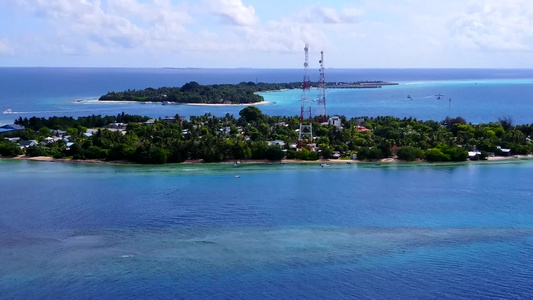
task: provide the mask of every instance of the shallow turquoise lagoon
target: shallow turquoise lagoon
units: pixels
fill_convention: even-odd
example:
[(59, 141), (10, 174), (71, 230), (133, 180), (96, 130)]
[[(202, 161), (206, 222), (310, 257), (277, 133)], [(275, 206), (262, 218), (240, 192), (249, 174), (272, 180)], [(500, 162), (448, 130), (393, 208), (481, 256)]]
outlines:
[(322, 168), (318, 165), (221, 165), (107, 166), (0, 160), (0, 298), (11, 299), (51, 298), (102, 299), (132, 298), (151, 299), (305, 299), (382, 298), (391, 299), (436, 298), (459, 299), (490, 298), (529, 298), (533, 293), (533, 184), (533, 162), (516, 160), (495, 163), (429, 164), (344, 164)]

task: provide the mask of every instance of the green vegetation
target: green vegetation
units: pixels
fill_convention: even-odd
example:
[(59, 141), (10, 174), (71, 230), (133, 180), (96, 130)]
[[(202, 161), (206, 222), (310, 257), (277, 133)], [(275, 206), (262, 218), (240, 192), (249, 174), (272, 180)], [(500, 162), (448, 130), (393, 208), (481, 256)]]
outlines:
[(10, 142), (3, 139), (1, 140), (0, 141), (0, 156), (11, 157), (17, 156), (23, 153), (20, 147), (15, 143)]
[(257, 95), (258, 92), (273, 90), (290, 89), (299, 88), (302, 83), (294, 83), (276, 84), (264, 83), (244, 82), (239, 84), (201, 85), (196, 82), (190, 82), (180, 87), (162, 87), (157, 89), (149, 88), (142, 90), (129, 90), (122, 92), (110, 92), (100, 97), (99, 100), (123, 101), (157, 102), (170, 103), (197, 103), (220, 104), (226, 103), (237, 104), (256, 103), (264, 100), (262, 96)]
[[(417, 120), (412, 118), (378, 117), (348, 118), (340, 117), (343, 129), (330, 125), (322, 125), (315, 121), (313, 125), (316, 149), (296, 151), (295, 146), (298, 140), (299, 117), (267, 116), (256, 107), (247, 107), (240, 111), (238, 118), (228, 114), (223, 117), (216, 117), (210, 114), (190, 117), (189, 121), (176, 116), (175, 120), (156, 120), (152, 123), (144, 123), (149, 118), (122, 114), (110, 117), (90, 116), (76, 119), (65, 117), (19, 119), (15, 122), (26, 127), (23, 131), (4, 133), (3, 137), (18, 137), (37, 140), (41, 144), (24, 149), (27, 156), (71, 157), (75, 159), (96, 159), (110, 161), (126, 161), (155, 164), (181, 162), (188, 160), (202, 160), (206, 162), (215, 162), (245, 159), (278, 160), (283, 158), (307, 160), (316, 160), (320, 158), (330, 158), (339, 151), (342, 159), (357, 154), (359, 160), (374, 160), (396, 156), (404, 161), (423, 160), (440, 162), (468, 160), (468, 151), (478, 150), (480, 154), (471, 159), (486, 159), (489, 154), (527, 154), (533, 152), (533, 124), (516, 126), (507, 121), (505, 125), (500, 122), (474, 125), (461, 118), (448, 118), (442, 122)], [(20, 147), (2, 138), (0, 142), (0, 155), (13, 156), (21, 153)], [(104, 127), (115, 122), (128, 124), (125, 130), (109, 129)], [(56, 138), (52, 143), (50, 136), (58, 135), (57, 130), (63, 130), (62, 135), (68, 136), (68, 141)], [(92, 128), (92, 135), (86, 135), (87, 128)]]
[[(227, 104), (243, 104), (254, 103), (264, 101), (263, 97), (257, 94), (259, 92), (283, 90), (284, 89), (296, 89), (301, 88), (302, 82), (277, 83), (251, 82), (242, 82), (238, 84), (201, 85), (196, 82), (190, 82), (180, 87), (173, 87), (147, 88), (143, 90), (129, 90), (121, 92), (110, 92), (100, 97), (99, 100), (116, 101), (160, 102), (164, 104), (183, 103)], [(351, 83), (325, 83), (329, 87), (380, 87), (384, 85), (396, 84), (379, 81), (360, 81)], [(317, 86), (318, 82), (313, 82), (310, 86)]]
[(421, 149), (416, 147), (410, 146), (405, 146), (398, 149), (397, 154), (398, 158), (402, 160), (409, 161), (413, 161), (424, 157), (424, 151)]

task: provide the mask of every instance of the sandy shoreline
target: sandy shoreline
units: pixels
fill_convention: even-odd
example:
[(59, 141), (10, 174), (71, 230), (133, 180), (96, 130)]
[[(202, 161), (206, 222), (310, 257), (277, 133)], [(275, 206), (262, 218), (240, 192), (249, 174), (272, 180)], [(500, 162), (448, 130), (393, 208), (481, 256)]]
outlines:
[[(235, 106), (239, 107), (250, 106), (255, 106), (271, 104), (275, 102), (269, 101), (263, 101), (259, 102), (242, 104), (221, 104), (199, 103), (179, 103), (167, 104), (170, 106), (176, 105), (197, 106), (209, 106), (214, 107)], [(121, 101), (101, 100), (90, 102), (93, 104), (131, 104), (154, 105), (162, 105), (162, 103), (160, 102), (145, 103), (137, 101)], [(78, 103), (84, 103), (82, 102), (75, 102)]]
[[(190, 160), (180, 163), (169, 163), (165, 165), (185, 165), (200, 164), (204, 165), (215, 164), (238, 164), (242, 165), (249, 164), (263, 164), (267, 165), (280, 164), (324, 164), (328, 165), (335, 164), (394, 164), (410, 164), (414, 165), (421, 164), (427, 164), (427, 161), (403, 161), (396, 158), (386, 158), (381, 160), (373, 161), (345, 160), (339, 159), (324, 159), (313, 161), (307, 161), (292, 159), (284, 159), (280, 161), (256, 160), (251, 159), (247, 160), (234, 160), (215, 163), (206, 163), (201, 160)], [(125, 161), (112, 161), (90, 160), (57, 159), (50, 157), (43, 156), (31, 157), (23, 155), (11, 158), (5, 157), (0, 157), (0, 159), (13, 160), (20, 160), (46, 162), (56, 162), (65, 163), (86, 164), (111, 165), (142, 165), (133, 162)], [(502, 157), (490, 157), (485, 161), (465, 161), (466, 163), (473, 162), (492, 162), (507, 161), (529, 159), (533, 159), (533, 155), (516, 155), (518, 156)], [(455, 163), (453, 162), (438, 162), (441, 163)]]

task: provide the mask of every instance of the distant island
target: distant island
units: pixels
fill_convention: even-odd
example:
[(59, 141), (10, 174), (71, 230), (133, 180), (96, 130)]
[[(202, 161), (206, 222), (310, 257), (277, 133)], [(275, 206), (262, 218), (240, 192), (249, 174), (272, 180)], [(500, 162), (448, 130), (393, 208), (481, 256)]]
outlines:
[(176, 116), (158, 119), (121, 113), (116, 116), (60, 117), (41, 118), (37, 117), (16, 119), (15, 123), (0, 127), (0, 156), (27, 159), (47, 157), (62, 161), (134, 163), (155, 164), (189, 162), (281, 161), (300, 162), (307, 161), (340, 162), (389, 160), (441, 162), (494, 159), (524, 155), (530, 157), (533, 151), (533, 124), (515, 125), (507, 118), (485, 124), (470, 124), (460, 117), (446, 119), (442, 121), (423, 121), (412, 118), (376, 117), (347, 118), (342, 116), (332, 116), (327, 123), (320, 123), (318, 119), (310, 120), (313, 125), (313, 140), (306, 141), (302, 149), (298, 149), (299, 117), (267, 116), (257, 106), (243, 108), (237, 117), (229, 114), (219, 118), (209, 114), (187, 118)]
[[(98, 101), (130, 101), (144, 103), (161, 103), (166, 105), (177, 104), (235, 104), (239, 105), (259, 103), (264, 101), (264, 98), (257, 93), (269, 91), (277, 91), (289, 89), (298, 89), (302, 86), (301, 82), (280, 83), (244, 82), (236, 84), (201, 85), (196, 82), (190, 82), (180, 87), (173, 87), (147, 88), (143, 90), (128, 90), (121, 92), (110, 92), (100, 97)], [(385, 82), (381, 81), (360, 81), (356, 82), (330, 82), (326, 84), (326, 88), (379, 88), (385, 85), (397, 85), (398, 83)], [(315, 82), (310, 85), (315, 87), (319, 84)]]

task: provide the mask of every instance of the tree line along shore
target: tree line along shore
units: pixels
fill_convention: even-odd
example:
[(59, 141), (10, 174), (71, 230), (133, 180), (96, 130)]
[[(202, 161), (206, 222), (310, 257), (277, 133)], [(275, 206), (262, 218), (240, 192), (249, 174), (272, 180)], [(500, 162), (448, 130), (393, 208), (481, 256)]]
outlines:
[[(110, 92), (100, 97), (98, 101), (132, 101), (144, 103), (148, 103), (159, 102), (165, 104), (250, 104), (264, 101), (264, 98), (257, 93), (268, 91), (275, 91), (289, 89), (296, 89), (301, 88), (302, 82), (279, 83), (245, 82), (237, 84), (200, 85), (196, 82), (189, 82), (180, 87), (173, 87), (147, 88), (143, 90), (128, 90), (120, 92)], [(327, 87), (334, 88), (378, 88), (384, 85), (395, 85), (396, 83), (377, 81), (360, 81), (358, 82), (347, 83), (341, 82), (327, 83)], [(319, 84), (315, 82), (310, 85), (315, 87)]]
[(29, 157), (46, 156), (58, 159), (117, 161), (150, 164), (178, 163), (187, 161), (220, 162), (252, 159), (278, 161), (285, 158), (306, 161), (314, 161), (320, 159), (378, 160), (384, 158), (397, 158), (404, 161), (417, 161), (442, 162), (486, 159), (490, 156), (500, 156), (527, 155), (533, 152), (533, 124), (515, 125), (508, 118), (485, 124), (470, 124), (461, 117), (446, 119), (442, 121), (423, 121), (412, 118), (376, 117), (347, 118), (342, 116), (331, 118), (328, 123), (320, 123), (316, 120), (309, 121), (313, 126), (313, 140), (301, 150), (297, 150), (299, 117), (270, 116), (263, 114), (259, 108), (250, 106), (241, 110), (238, 117), (228, 114), (222, 117), (216, 117), (210, 114), (185, 118), (179, 116), (157, 119), (123, 113), (116, 116), (106, 116), (94, 115), (75, 119), (71, 117), (29, 118), (18, 118), (12, 126), (11, 130), (0, 133), (0, 156), (7, 157), (25, 155)]

